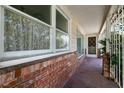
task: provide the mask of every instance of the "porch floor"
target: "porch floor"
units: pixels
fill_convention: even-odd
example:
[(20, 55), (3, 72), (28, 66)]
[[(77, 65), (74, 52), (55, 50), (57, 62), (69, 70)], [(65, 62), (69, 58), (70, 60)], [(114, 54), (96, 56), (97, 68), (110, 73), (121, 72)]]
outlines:
[(86, 57), (85, 59), (81, 59), (80, 61), (81, 63), (79, 67), (75, 73), (66, 84), (64, 87), (67, 88), (118, 88), (118, 84), (117, 86), (112, 80), (109, 80), (103, 77), (101, 73), (102, 71), (102, 63), (101, 59), (90, 57)]

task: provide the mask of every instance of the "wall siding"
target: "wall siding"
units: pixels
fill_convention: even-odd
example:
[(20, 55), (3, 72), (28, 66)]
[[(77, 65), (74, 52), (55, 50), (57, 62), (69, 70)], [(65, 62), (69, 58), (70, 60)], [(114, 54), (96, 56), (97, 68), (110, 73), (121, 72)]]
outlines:
[(77, 22), (72, 21), (71, 24), (70, 39), (70, 50), (72, 51), (76, 51), (77, 49), (77, 25), (75, 23)]

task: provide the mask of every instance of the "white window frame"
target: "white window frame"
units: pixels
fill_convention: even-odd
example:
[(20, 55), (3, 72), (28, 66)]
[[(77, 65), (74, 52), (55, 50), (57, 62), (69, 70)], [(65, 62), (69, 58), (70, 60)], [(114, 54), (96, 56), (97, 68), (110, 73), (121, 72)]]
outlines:
[[(40, 20), (25, 13), (19, 10), (7, 5), (1, 5), (0, 8), (0, 23), (1, 21), (0, 30), (0, 39), (1, 37), (0, 42), (0, 61), (2, 61), (10, 59), (19, 58), (29, 56), (33, 56), (43, 54), (53, 53), (58, 52), (69, 51), (70, 49), (70, 32), (69, 34), (70, 30), (70, 18), (65, 15), (66, 14), (61, 11), (63, 10), (60, 10), (60, 8), (54, 5), (51, 5), (51, 25), (48, 24)], [(44, 25), (48, 26), (49, 28), (50, 26), (50, 49), (36, 50), (32, 50), (16, 51), (4, 52), (4, 8), (9, 10), (15, 13), (25, 17), (32, 20)], [(57, 31), (56, 26), (56, 10), (60, 12), (68, 21), (68, 33), (64, 32), (60, 30), (62, 32), (68, 34), (69, 40), (68, 39), (68, 44), (67, 48), (60, 49), (56, 49), (56, 29)]]
[(42, 21), (27, 14), (22, 12), (22, 11), (16, 9), (10, 6), (1, 6), (2, 9), (1, 13), (2, 11), (1, 15), (2, 13), (2, 21), (1, 19), (2, 24), (3, 24), (1, 28), (2, 28), (1, 32), (3, 33), (1, 34), (4, 39), (4, 37), (3, 32), (4, 34), (4, 27), (3, 29), (4, 25), (4, 8), (9, 10), (17, 14), (21, 14), (20, 15), (32, 20), (44, 25), (48, 26), (49, 28), (50, 26), (50, 47), (49, 45), (50, 48), (49, 49), (35, 50), (31, 50), (17, 51), (4, 52), (4, 41), (2, 38), (1, 42), (2, 40), (2, 47), (3, 47), (1, 51), (3, 51), (3, 53), (1, 53), (2, 57), (1, 55), (2, 60), (9, 59), (9, 58), (13, 58), (14, 56), (14, 58), (26, 56), (30, 56), (38, 54), (43, 54), (52, 52), (52, 48), (51, 45), (52, 41), (51, 38), (52, 40), (51, 33), (52, 28), (53, 30), (52, 26)]
[[(58, 11), (68, 22), (68, 32), (65, 32), (61, 30), (56, 27), (56, 24), (55, 25), (55, 38), (56, 36), (56, 31), (57, 31), (66, 35), (68, 35), (69, 41), (68, 39), (68, 44), (66, 48), (57, 49), (56, 47), (56, 43), (55, 46), (55, 51), (58, 52), (62, 51), (66, 51), (70, 50), (70, 25), (71, 27), (70, 22), (70, 18), (64, 13), (65, 12), (61, 10), (61, 8), (56, 6), (56, 11)], [(56, 18), (55, 17), (55, 22), (56, 22)], [(55, 13), (56, 15), (56, 12)], [(56, 38), (55, 39), (56, 41)]]
[(4, 55), (3, 56), (4, 52), (4, 23), (3, 25), (4, 21), (4, 8), (0, 6), (0, 24), (1, 22), (0, 27), (0, 61), (1, 61)]

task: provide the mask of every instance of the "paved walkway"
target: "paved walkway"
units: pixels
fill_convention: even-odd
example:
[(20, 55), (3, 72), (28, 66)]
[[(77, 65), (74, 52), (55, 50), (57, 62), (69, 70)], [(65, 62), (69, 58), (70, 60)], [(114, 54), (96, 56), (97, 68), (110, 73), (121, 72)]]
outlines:
[(70, 79), (66, 84), (64, 87), (67, 88), (117, 88), (118, 86), (112, 81), (105, 78), (101, 75), (102, 69), (102, 63), (101, 59), (99, 59), (91, 57), (86, 57), (83, 61), (81, 58), (80, 62), (81, 60), (81, 65), (79, 67), (76, 72)]

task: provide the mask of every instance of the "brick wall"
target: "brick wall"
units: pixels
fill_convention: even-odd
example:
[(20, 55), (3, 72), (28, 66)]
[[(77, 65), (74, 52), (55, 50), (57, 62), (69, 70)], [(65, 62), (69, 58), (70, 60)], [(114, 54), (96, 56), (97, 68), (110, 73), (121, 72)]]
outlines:
[[(35, 88), (54, 87), (63, 87), (64, 85), (70, 77), (75, 71), (78, 64), (77, 63), (77, 56), (75, 52), (72, 53), (63, 55), (54, 57), (47, 60), (36, 63), (37, 64), (33, 64), (26, 66), (21, 66), (20, 68), (19, 64), (15, 69), (11, 69), (7, 71), (3, 71), (1, 72), (5, 72), (0, 74), (0, 87), (5, 87), (9, 88), (10, 87), (27, 88)], [(7, 69), (2, 69), (5, 70)]]

